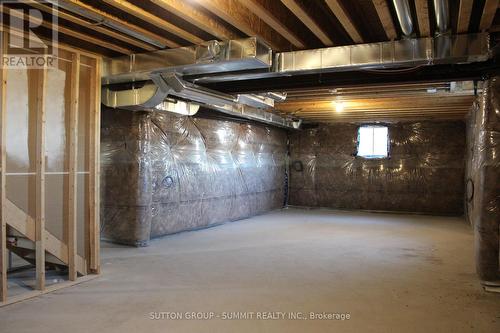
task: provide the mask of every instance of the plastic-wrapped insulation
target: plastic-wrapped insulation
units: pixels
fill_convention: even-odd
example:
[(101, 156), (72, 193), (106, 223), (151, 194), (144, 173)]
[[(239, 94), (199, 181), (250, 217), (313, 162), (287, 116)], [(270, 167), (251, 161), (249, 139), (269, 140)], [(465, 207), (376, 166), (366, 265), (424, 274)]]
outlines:
[(102, 212), (103, 238), (122, 243), (140, 246), (145, 245), (151, 238), (186, 230), (192, 230), (256, 215), (283, 206), (285, 187), (286, 131), (255, 123), (197, 117), (187, 117), (164, 113), (133, 112), (107, 109), (103, 111), (101, 148), (102, 186)]

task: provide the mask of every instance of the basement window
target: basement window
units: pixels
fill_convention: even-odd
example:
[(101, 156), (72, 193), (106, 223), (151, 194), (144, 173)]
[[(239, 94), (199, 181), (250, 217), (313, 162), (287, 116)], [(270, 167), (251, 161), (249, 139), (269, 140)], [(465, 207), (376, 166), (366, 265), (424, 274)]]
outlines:
[(365, 158), (386, 158), (388, 155), (388, 128), (385, 126), (360, 126), (358, 132), (358, 145), (357, 156)]

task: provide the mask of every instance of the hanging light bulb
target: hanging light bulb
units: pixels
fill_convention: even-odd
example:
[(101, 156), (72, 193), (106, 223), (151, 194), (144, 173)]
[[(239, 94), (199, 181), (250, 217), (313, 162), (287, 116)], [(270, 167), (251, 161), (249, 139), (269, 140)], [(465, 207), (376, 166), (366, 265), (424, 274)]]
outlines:
[(333, 106), (334, 106), (337, 113), (340, 113), (344, 111), (344, 102), (340, 101), (332, 101)]

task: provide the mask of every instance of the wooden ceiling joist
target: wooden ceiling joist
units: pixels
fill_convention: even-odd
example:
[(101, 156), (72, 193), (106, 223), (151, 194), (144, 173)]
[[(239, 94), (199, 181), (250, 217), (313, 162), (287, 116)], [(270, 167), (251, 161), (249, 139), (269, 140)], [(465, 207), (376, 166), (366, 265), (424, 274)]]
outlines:
[[(56, 28), (58, 32), (90, 43), (122, 54), (131, 54), (134, 52), (132, 50), (121, 46), (106, 42), (103, 40), (93, 36), (62, 26), (58, 25)], [(41, 18), (28, 15), (26, 15), (15, 10), (9, 11), (9, 15), (19, 18), (23, 20), (28, 19), (32, 22), (39, 22)], [(53, 23), (42, 20), (40, 23), (45, 28), (53, 30), (54, 28)], [(6, 8), (0, 7), (0, 12), (3, 12)]]
[(188, 1), (182, 0), (150, 0), (155, 4), (183, 19), (195, 25), (202, 30), (222, 40), (227, 39), (236, 39), (240, 37), (234, 32), (227, 28), (212, 17), (206, 14), (190, 4)]
[(479, 30), (484, 31), (488, 30), (491, 26), (497, 10), (499, 5), (499, 0), (486, 0), (482, 14), (480, 22)]
[(310, 17), (302, 7), (294, 0), (280, 0), (304, 25), (317, 37), (318, 37), (325, 46), (333, 46), (334, 42), (330, 38), (326, 32), (316, 23), (314, 19)]
[(272, 28), (285, 38), (296, 47), (301, 49), (306, 47), (305, 46), (302, 40), (291, 30), (279, 20), (277, 19), (275, 15), (265, 8), (259, 1), (255, 0), (238, 0), (243, 6), (247, 7), (250, 11), (261, 19)]
[(71, 14), (61, 11), (55, 8), (53, 8), (34, 0), (31, 0), (27, 3), (32, 7), (47, 13), (57, 15), (57, 17), (79, 25), (95, 31), (102, 34), (129, 44), (143, 49), (147, 51), (152, 51), (157, 49), (157, 48), (149, 44), (130, 37), (124, 34), (116, 32), (112, 30), (96, 24), (90, 22)]
[(325, 0), (326, 4), (337, 18), (352, 40), (356, 43), (363, 43), (363, 39), (360, 34), (358, 30), (355, 26), (352, 20), (342, 5), (339, 0)]
[(415, 0), (415, 4), (417, 16), (418, 24), (420, 35), (420, 37), (429, 37), (430, 35), (430, 25), (429, 16), (428, 1), (426, 0)]
[(144, 21), (152, 24), (163, 30), (167, 31), (185, 40), (194, 44), (199, 44), (203, 42), (203, 39), (168, 22), (159, 17), (154, 15), (147, 11), (127, 1), (123, 0), (102, 0), (106, 3), (115, 7)]
[(473, 5), (473, 1), (471, 0), (460, 0), (459, 9), (459, 11), (457, 23), (457, 33), (466, 33), (468, 30), (471, 14)]
[(260, 38), (275, 50), (285, 50), (289, 48), (289, 42), (278, 34), (261, 20), (258, 16), (249, 11), (236, 0), (198, 0), (197, 3), (218, 17), (249, 36), (256, 36)]
[(173, 48), (180, 47), (179, 44), (169, 39), (151, 32), (143, 28), (116, 17), (108, 13), (93, 7), (79, 0), (58, 0), (58, 6), (63, 7), (63, 5), (68, 4), (82, 9), (100, 17), (104, 20), (106, 20), (115, 24), (126, 28), (131, 31), (135, 33), (146, 37), (154, 41), (159, 45), (163, 47), (168, 47)]
[(377, 12), (379, 18), (385, 31), (386, 35), (389, 40), (393, 40), (397, 38), (397, 35), (394, 23), (386, 0), (372, 0), (374, 6)]

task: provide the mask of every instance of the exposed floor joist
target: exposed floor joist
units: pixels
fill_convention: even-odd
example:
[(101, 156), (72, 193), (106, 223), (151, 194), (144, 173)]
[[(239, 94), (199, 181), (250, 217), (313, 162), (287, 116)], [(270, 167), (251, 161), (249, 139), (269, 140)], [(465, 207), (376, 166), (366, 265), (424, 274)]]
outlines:
[(389, 9), (387, 4), (385, 0), (372, 0), (374, 6), (376, 10), (387, 37), (389, 40), (393, 40), (397, 38), (397, 35), (395, 26)]
[(222, 40), (225, 39), (236, 39), (240, 37), (234, 32), (230, 30), (213, 18), (190, 4), (189, 2), (181, 0), (151, 0), (151, 2), (195, 25), (206, 32)]
[(342, 5), (339, 0), (325, 0), (326, 4), (337, 18), (351, 38), (355, 43), (363, 43), (363, 39), (360, 34), (353, 21), (348, 14)]
[(277, 19), (276, 14), (278, 13), (274, 12), (272, 13), (256, 0), (238, 0), (241, 4), (249, 9), (253, 13), (261, 19), (272, 28), (279, 33), (297, 48), (304, 48), (306, 47), (303, 41), (290, 29), (284, 24), (282, 20)]
[(306, 27), (317, 37), (318, 37), (325, 46), (333, 46), (334, 42), (330, 38), (326, 32), (316, 23), (314, 19), (310, 17), (302, 7), (294, 0), (280, 0), (301, 22), (303, 22)]
[(430, 27), (429, 14), (428, 1), (426, 0), (415, 0), (415, 4), (418, 22), (419, 31), (420, 33), (420, 37), (429, 37), (430, 35)]
[(228, 23), (249, 36), (255, 36), (259, 37), (276, 50), (284, 50), (288, 49), (289, 42), (278, 34), (255, 15), (249, 11), (236, 0), (200, 0), (198, 4)]
[(471, 14), (473, 5), (473, 1), (467, 0), (460, 0), (458, 17), (457, 22), (457, 33), (466, 33), (468, 30)]
[(491, 26), (497, 10), (499, 5), (499, 0), (486, 0), (482, 14), (480, 22), (479, 30), (484, 31), (488, 30)]
[(149, 23), (156, 25), (157, 27), (169, 32), (185, 40), (194, 44), (199, 44), (203, 42), (203, 40), (197, 36), (174, 25), (133, 4), (127, 1), (121, 0), (102, 0), (106, 3)]

